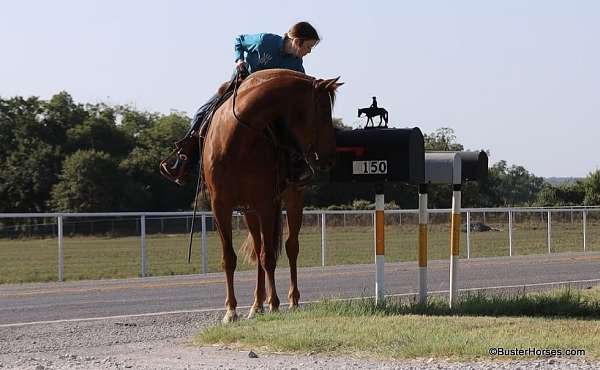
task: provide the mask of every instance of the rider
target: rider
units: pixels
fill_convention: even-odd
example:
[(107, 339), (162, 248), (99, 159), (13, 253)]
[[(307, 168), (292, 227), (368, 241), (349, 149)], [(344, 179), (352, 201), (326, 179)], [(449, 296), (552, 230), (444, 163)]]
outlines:
[(372, 99), (372, 103), (370, 107), (371, 108), (376, 108), (374, 109), (378, 108), (377, 101), (375, 96), (373, 96)]
[[(236, 67), (238, 74), (246, 74), (266, 69), (283, 68), (305, 73), (302, 58), (311, 52), (321, 39), (312, 25), (307, 22), (300, 22), (295, 24), (282, 36), (268, 33), (250, 34), (242, 34), (235, 39), (234, 52)], [(205, 119), (218, 102), (220, 96), (216, 93), (208, 102), (199, 108), (193, 118), (190, 131), (177, 145), (178, 150), (176, 160), (172, 163), (168, 163), (163, 168), (177, 184), (183, 184), (186, 175), (193, 163), (197, 162), (198, 144), (198, 135), (206, 121)], [(304, 184), (313, 177), (313, 173), (304, 156), (298, 140), (289, 127), (286, 122), (281, 122), (282, 132), (281, 140), (287, 146), (296, 149), (290, 155), (291, 166), (288, 181), (295, 184)]]

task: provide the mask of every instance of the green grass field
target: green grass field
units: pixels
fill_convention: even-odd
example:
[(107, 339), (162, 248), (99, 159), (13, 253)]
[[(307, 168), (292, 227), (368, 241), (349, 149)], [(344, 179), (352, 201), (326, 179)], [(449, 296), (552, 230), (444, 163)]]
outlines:
[(456, 361), (476, 359), (506, 360), (546, 356), (526, 355), (500, 356), (490, 355), (490, 348), (517, 349), (571, 350), (576, 349), (586, 351), (575, 356), (560, 355), (552, 357), (571, 357), (589, 360), (600, 359), (600, 349), (597, 345), (600, 329), (600, 288), (585, 291), (565, 290), (553, 292), (508, 296), (481, 295), (464, 296), (456, 307), (450, 308), (443, 298), (432, 298), (424, 305), (408, 302), (388, 301), (385, 306), (376, 306), (372, 299), (349, 301), (323, 301), (295, 311), (261, 315), (252, 320), (242, 319), (233, 324), (212, 326), (200, 332), (194, 342), (199, 345), (216, 344), (231, 345), (246, 349), (259, 349), (263, 351), (313, 353), (372, 357), (386, 359), (423, 358), (450, 359)]
[[(137, 277), (141, 274), (140, 237), (66, 237), (64, 239), (64, 268), (65, 280)], [(58, 280), (58, 242), (56, 238), (42, 239), (0, 239), (0, 283), (8, 283)], [(325, 265), (373, 263), (373, 234), (371, 214), (349, 216), (342, 219), (342, 215), (327, 215)], [(184, 233), (171, 234), (147, 234), (147, 274), (151, 276), (188, 274), (201, 272), (200, 236), (195, 235), (192, 264), (187, 264), (188, 235)], [(398, 215), (388, 214), (386, 218), (385, 238), (386, 246), (386, 262), (416, 261), (417, 242), (416, 215), (402, 215), (402, 225)], [(508, 226), (504, 217), (499, 215), (495, 218), (489, 216), (485, 223), (499, 231), (471, 232), (471, 257), (508, 256)], [(539, 219), (516, 219), (513, 228), (513, 255), (543, 254), (548, 252), (546, 224)], [(299, 267), (321, 266), (321, 230), (317, 215), (306, 215), (300, 238)], [(552, 224), (552, 252), (583, 251), (582, 222), (576, 219), (571, 222), (556, 222)], [(429, 259), (447, 259), (449, 255), (449, 215), (430, 215), (433, 223), (429, 228)], [(221, 246), (216, 232), (210, 230), (207, 234), (208, 250), (208, 272), (220, 271)], [(587, 220), (587, 251), (600, 251), (600, 220)], [(236, 229), (233, 234), (236, 250), (247, 236), (242, 223), (242, 229)], [(466, 258), (466, 232), (461, 232), (461, 256)], [(251, 269), (240, 257), (238, 269)], [(284, 252), (277, 266), (288, 266)], [(474, 216), (472, 222), (479, 220)]]

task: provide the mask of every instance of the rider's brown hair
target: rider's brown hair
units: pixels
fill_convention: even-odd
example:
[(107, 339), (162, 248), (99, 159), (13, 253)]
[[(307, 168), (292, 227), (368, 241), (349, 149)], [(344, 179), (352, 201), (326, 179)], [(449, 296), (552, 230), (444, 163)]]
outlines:
[(314, 40), (318, 42), (321, 40), (318, 33), (316, 30), (310, 23), (303, 21), (304, 22), (299, 22), (293, 25), (288, 31), (285, 36), (292, 39), (299, 39), (303, 41), (310, 40)]

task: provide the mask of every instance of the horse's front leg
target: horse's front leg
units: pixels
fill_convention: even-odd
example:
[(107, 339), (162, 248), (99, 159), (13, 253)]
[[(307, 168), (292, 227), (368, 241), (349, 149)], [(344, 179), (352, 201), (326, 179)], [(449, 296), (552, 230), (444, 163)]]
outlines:
[(236, 311), (237, 303), (234, 292), (234, 273), (237, 262), (237, 257), (234, 250), (232, 240), (232, 207), (223, 204), (217, 200), (213, 199), (212, 203), (212, 207), (217, 225), (218, 232), (221, 239), (222, 247), (222, 268), (225, 272), (226, 276), (226, 294), (225, 306), (227, 311), (223, 319), (223, 323), (228, 323), (237, 320), (237, 315)]
[(297, 276), (297, 260), (299, 253), (299, 241), (298, 237), (302, 223), (303, 213), (303, 203), (304, 199), (302, 191), (292, 186), (284, 195), (287, 212), (288, 232), (289, 234), (285, 246), (289, 262), (290, 274), (290, 278), (288, 296), (289, 305), (290, 309), (298, 307), (300, 295), (298, 287)]
[(256, 263), (257, 269), (257, 277), (256, 286), (254, 294), (254, 302), (247, 317), (248, 319), (252, 319), (256, 315), (264, 312), (263, 304), (266, 298), (265, 283), (265, 272), (261, 263), (257, 260), (261, 253), (261, 247), (262, 241), (260, 233), (260, 221), (256, 214), (250, 213), (246, 213), (245, 216), (246, 224), (250, 233), (246, 243), (252, 243), (251, 249), (248, 249), (248, 252), (252, 253), (253, 258), (251, 259)]

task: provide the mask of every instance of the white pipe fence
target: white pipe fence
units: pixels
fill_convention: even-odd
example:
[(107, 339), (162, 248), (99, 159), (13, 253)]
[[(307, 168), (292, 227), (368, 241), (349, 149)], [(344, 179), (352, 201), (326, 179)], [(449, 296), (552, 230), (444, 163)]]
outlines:
[[(553, 252), (553, 240), (552, 223), (554, 218), (552, 214), (564, 215), (570, 213), (570, 223), (573, 224), (575, 215), (581, 215), (581, 225), (582, 251), (589, 251), (589, 220), (592, 213), (595, 220), (600, 220), (600, 207), (537, 208), (524, 207), (520, 208), (465, 208), (461, 210), (465, 224), (466, 258), (471, 258), (473, 254), (472, 247), (472, 229), (478, 222), (473, 222), (474, 214), (480, 214), (484, 224), (492, 219), (492, 214), (505, 214), (508, 227), (508, 256), (513, 256), (515, 242), (513, 232), (516, 216), (530, 214), (540, 213), (540, 222), (546, 226), (546, 241), (548, 254)], [(167, 217), (184, 217), (188, 220), (186, 223), (189, 230), (189, 222), (192, 212), (123, 212), (116, 213), (0, 213), (0, 232), (5, 223), (4, 219), (31, 218), (56, 219), (55, 227), (58, 240), (58, 281), (64, 281), (64, 231), (69, 219), (120, 217), (136, 218), (136, 229), (139, 233), (140, 241), (140, 277), (148, 276), (147, 241), (147, 219), (160, 220), (160, 231), (164, 230)], [(320, 257), (321, 267), (326, 265), (328, 252), (327, 243), (328, 235), (327, 231), (328, 225), (328, 216), (341, 215), (343, 220), (338, 227), (348, 227), (348, 216), (355, 215), (370, 215), (373, 221), (370, 226), (374, 228), (375, 210), (305, 210), (304, 215), (317, 217), (320, 231)], [(209, 269), (208, 262), (207, 232), (214, 232), (214, 223), (211, 223), (211, 230), (207, 229), (207, 218), (212, 218), (212, 212), (200, 212), (196, 215), (201, 219), (199, 252), (201, 261), (201, 273), (207, 273)], [(385, 215), (397, 215), (398, 224), (414, 224), (415, 237), (418, 233), (417, 210), (386, 210)], [(432, 215), (450, 215), (451, 209), (433, 209), (427, 211)], [(240, 228), (239, 213), (234, 213), (238, 218), (236, 227)], [(414, 215), (413, 221), (407, 221), (408, 217), (402, 215)], [(91, 222), (90, 231), (94, 227)], [(418, 246), (415, 241), (415, 251)], [(365, 259), (365, 263), (372, 262)]]

